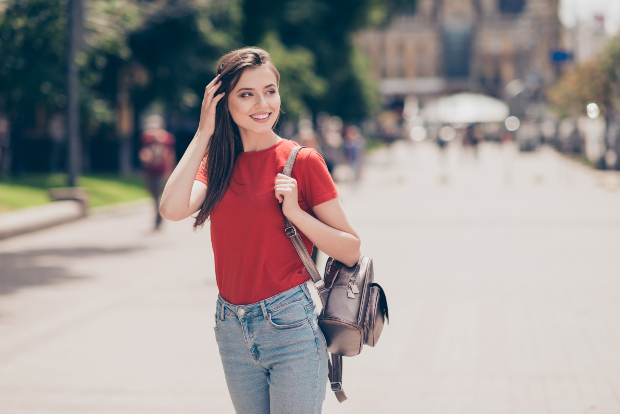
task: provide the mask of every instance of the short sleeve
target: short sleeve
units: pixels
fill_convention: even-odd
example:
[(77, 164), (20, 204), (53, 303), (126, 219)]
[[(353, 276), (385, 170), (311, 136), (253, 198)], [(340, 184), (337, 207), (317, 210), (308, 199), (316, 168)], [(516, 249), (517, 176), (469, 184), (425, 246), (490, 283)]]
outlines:
[(301, 173), (303, 195), (311, 209), (318, 205), (338, 197), (338, 193), (334, 183), (323, 158), (316, 150), (312, 149), (304, 161)]
[(196, 175), (195, 180), (196, 180), (203, 182), (206, 186), (207, 184), (207, 177), (205, 173), (206, 159), (208, 158), (204, 157), (199, 169)]

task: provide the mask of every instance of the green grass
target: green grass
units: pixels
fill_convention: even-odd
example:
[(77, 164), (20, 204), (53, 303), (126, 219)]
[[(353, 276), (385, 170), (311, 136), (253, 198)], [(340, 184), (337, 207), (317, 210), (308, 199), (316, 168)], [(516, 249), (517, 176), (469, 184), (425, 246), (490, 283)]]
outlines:
[(366, 142), (365, 151), (370, 152), (379, 148), (381, 148), (386, 145), (384, 142), (379, 140), (372, 136), (367, 136), (366, 138)]
[[(17, 178), (5, 179), (0, 180), (0, 213), (11, 210), (45, 204), (50, 201), (47, 194), (47, 189), (66, 186), (67, 178), (65, 174), (33, 174)], [(149, 192), (145, 189), (142, 177), (139, 175), (127, 177), (122, 177), (111, 174), (90, 174), (79, 177), (78, 186), (86, 189), (89, 194), (89, 206), (93, 207), (133, 201), (149, 197)]]

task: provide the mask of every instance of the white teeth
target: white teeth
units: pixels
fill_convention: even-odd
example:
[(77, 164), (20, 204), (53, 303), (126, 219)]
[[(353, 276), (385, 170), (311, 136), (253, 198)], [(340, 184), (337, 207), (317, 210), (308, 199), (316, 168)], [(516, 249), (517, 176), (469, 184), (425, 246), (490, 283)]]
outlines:
[(257, 119), (265, 119), (270, 115), (268, 114), (264, 115), (253, 116), (251, 115), (252, 118)]

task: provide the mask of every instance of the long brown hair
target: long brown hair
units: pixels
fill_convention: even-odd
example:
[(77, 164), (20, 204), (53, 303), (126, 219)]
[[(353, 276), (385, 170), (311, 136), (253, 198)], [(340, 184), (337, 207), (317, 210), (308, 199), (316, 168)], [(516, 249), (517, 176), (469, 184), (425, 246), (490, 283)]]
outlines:
[[(221, 85), (215, 95), (225, 91), (224, 98), (217, 103), (216, 110), (215, 128), (206, 150), (207, 161), (204, 167), (204, 172), (207, 178), (207, 190), (205, 199), (194, 222), (194, 229), (201, 227), (209, 217), (212, 211), (219, 203), (228, 189), (233, 173), (234, 165), (238, 155), (244, 150), (238, 128), (230, 113), (227, 99), (237, 84), (244, 70), (265, 65), (273, 71), (279, 86), (280, 77), (279, 73), (271, 61), (268, 52), (258, 48), (243, 48), (228, 53), (220, 58), (217, 65), (217, 72), (220, 76)], [(274, 129), (278, 121), (276, 117)]]

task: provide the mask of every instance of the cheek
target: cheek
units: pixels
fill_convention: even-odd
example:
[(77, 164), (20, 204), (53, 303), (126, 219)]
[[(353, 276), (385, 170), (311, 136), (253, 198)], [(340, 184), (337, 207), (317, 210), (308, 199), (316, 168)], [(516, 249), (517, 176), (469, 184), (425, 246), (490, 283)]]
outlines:
[(244, 107), (243, 102), (236, 100), (229, 100), (228, 105), (231, 116), (236, 123), (238, 123), (245, 119), (245, 113), (247, 112), (247, 108)]
[(278, 113), (280, 109), (281, 103), (280, 95), (278, 94), (277, 94), (267, 99), (267, 101), (269, 104), (274, 110), (274, 112)]

